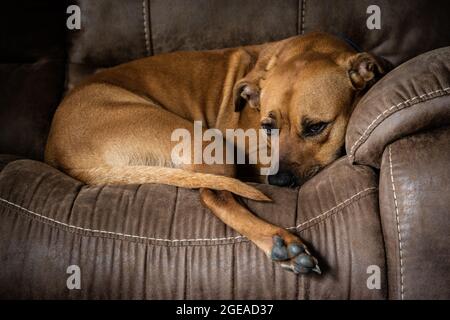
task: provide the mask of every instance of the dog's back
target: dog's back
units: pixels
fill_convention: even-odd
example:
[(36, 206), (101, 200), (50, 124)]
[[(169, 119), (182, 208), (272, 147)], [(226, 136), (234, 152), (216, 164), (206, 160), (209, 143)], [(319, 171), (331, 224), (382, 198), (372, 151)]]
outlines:
[(232, 108), (232, 92), (234, 84), (248, 69), (251, 62), (250, 56), (244, 49), (226, 49), (204, 52), (179, 52), (141, 59), (99, 72), (71, 91), (58, 108), (55, 114), (46, 147), (45, 158), (46, 162), (76, 178), (90, 184), (109, 183), (162, 183), (191, 188), (208, 187), (214, 189), (226, 189), (250, 198), (261, 200), (269, 200), (255, 189), (233, 178), (187, 171), (175, 167), (171, 157), (172, 146), (171, 135), (175, 129), (183, 128), (193, 132), (193, 120), (200, 120), (207, 127), (215, 127), (219, 116), (238, 119)]

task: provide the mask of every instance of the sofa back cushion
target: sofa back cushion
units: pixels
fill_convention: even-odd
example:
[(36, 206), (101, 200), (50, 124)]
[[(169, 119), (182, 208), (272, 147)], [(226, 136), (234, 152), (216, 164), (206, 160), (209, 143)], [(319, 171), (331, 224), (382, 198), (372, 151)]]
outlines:
[[(350, 1), (346, 0), (285, 0), (281, 1), (261, 0), (198, 0), (194, 1), (176, 0), (132, 0), (124, 1), (102, 0), (95, 1), (85, 0), (77, 0), (72, 2), (80, 6), (82, 14), (81, 30), (69, 32), (69, 69), (68, 82), (69, 88), (98, 68), (107, 67), (149, 55), (182, 50), (202, 50), (262, 43), (277, 40), (315, 30), (325, 31), (348, 38), (363, 50), (372, 52), (385, 58), (395, 65), (399, 64), (419, 54), (436, 48), (450, 45), (448, 34), (450, 27), (450, 21), (447, 17), (450, 7), (450, 3), (445, 0), (439, 0), (431, 2), (424, 0), (380, 0), (375, 3), (371, 0)], [(372, 11), (373, 3), (379, 7), (380, 29), (369, 29), (366, 24), (378, 21), (371, 19), (376, 12)]]

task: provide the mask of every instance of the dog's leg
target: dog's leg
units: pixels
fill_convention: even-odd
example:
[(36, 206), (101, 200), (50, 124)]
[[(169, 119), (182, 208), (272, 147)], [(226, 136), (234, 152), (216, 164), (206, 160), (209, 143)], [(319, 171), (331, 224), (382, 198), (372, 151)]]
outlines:
[(254, 243), (274, 261), (283, 267), (295, 273), (308, 273), (312, 271), (316, 272), (320, 274), (321, 272), (316, 258), (311, 255), (306, 247), (299, 238), (285, 229), (269, 223), (257, 217), (236, 201), (232, 193), (225, 191), (215, 191), (203, 188), (200, 191), (200, 197), (203, 205), (211, 210), (219, 219)]

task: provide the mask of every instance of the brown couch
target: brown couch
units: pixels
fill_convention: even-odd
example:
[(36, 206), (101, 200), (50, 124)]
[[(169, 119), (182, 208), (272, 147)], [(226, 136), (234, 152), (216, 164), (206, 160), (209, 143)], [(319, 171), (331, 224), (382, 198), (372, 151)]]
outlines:
[[(64, 31), (67, 2), (49, 1), (20, 1), (7, 22), (10, 32), (1, 35), (0, 74), (0, 298), (190, 299), (450, 299), (450, 218), (450, 46), (449, 1), (359, 1), (337, 0), (292, 1), (184, 0), (75, 1), (82, 9), (82, 30)], [(64, 92), (93, 71), (147, 55), (183, 49), (206, 49), (270, 41), (318, 29), (345, 36), (363, 49), (375, 53), (397, 66), (366, 94), (354, 111), (346, 135), (346, 156), (329, 166), (299, 189), (256, 185), (274, 199), (274, 203), (266, 204), (243, 200), (251, 210), (266, 219), (300, 234), (320, 260), (324, 275), (295, 276), (274, 265), (253, 244), (223, 224), (199, 204), (198, 192), (164, 185), (87, 186), (42, 163), (43, 149), (51, 117)], [(367, 6), (378, 3), (382, 11), (382, 30), (366, 29)], [(66, 285), (69, 265), (79, 265), (81, 273), (81, 289), (69, 290)], [(20, 14), (20, 22), (29, 21), (28, 29), (17, 21)], [(379, 271), (380, 287), (374, 286)]]

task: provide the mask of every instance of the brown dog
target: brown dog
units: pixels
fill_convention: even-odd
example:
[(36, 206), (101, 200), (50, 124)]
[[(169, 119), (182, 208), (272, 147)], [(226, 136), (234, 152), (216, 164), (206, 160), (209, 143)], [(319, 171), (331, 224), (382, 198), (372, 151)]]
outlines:
[(300, 184), (338, 157), (343, 146), (346, 126), (354, 104), (363, 89), (369, 85), (382, 70), (379, 64), (368, 53), (357, 53), (344, 41), (323, 33), (312, 33), (276, 42), (256, 46), (201, 52), (177, 52), (138, 60), (99, 72), (71, 92), (60, 105), (54, 117), (46, 149), (46, 161), (51, 165), (88, 184), (119, 184), (160, 183), (189, 188), (200, 188), (201, 202), (225, 223), (251, 240), (276, 262), (296, 273), (320, 272), (316, 259), (311, 256), (299, 238), (286, 230), (259, 219), (235, 200), (232, 193), (255, 200), (268, 201), (267, 197), (254, 188), (237, 179), (237, 166), (196, 164), (176, 166), (170, 157), (173, 146), (170, 134), (179, 127), (194, 132), (193, 121), (200, 120), (208, 128), (216, 128), (224, 133), (226, 129), (254, 129), (263, 128), (270, 134), (271, 129), (279, 129), (279, 173), (268, 177), (260, 177), (259, 181), (283, 186)]

